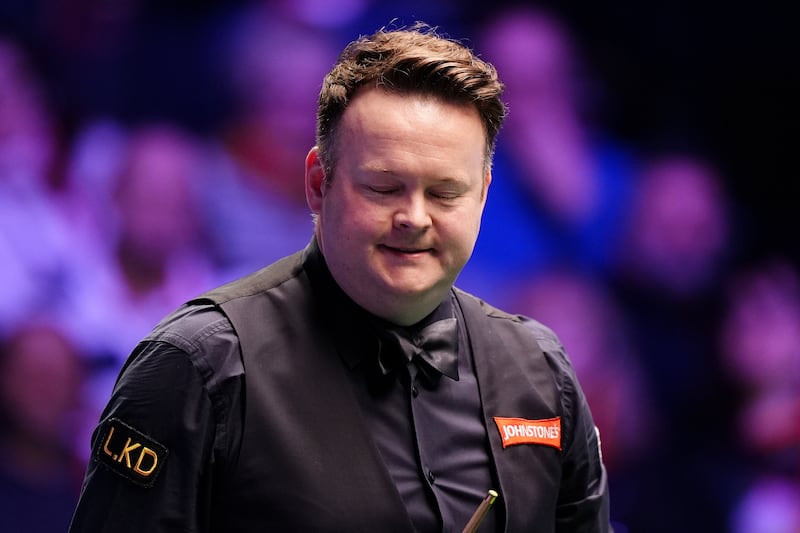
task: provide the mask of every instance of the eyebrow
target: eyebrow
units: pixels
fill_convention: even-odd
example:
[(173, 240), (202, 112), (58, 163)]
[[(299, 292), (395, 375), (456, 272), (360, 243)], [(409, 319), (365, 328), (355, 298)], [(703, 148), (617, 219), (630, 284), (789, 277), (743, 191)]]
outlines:
[[(387, 168), (366, 166), (361, 168), (364, 172), (377, 175), (395, 177), (400, 178), (407, 174)], [(442, 183), (447, 182), (458, 183), (462, 183), (466, 180), (453, 176), (434, 176), (430, 179), (434, 179), (438, 182)], [(414, 176), (419, 176), (418, 174), (414, 174)]]

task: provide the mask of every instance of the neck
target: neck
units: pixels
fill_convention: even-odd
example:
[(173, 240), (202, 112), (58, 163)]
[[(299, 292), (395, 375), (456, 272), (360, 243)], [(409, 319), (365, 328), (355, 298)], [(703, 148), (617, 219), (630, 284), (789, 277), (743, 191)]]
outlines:
[(422, 307), (416, 306), (412, 309), (404, 308), (399, 308), (394, 312), (380, 313), (367, 309), (371, 313), (393, 324), (404, 327), (411, 326), (420, 322), (432, 313), (442, 303), (440, 302), (435, 305), (430, 305)]
[(451, 289), (449, 286), (438, 298), (416, 296), (404, 298), (396, 298), (379, 309), (372, 308), (345, 291), (343, 287), (337, 282), (328, 268), (320, 244), (320, 236), (317, 230), (307, 250), (307, 258), (308, 264), (312, 271), (312, 281), (316, 280), (319, 288), (335, 298), (343, 297), (371, 315), (392, 324), (405, 327), (416, 324), (428, 316), (440, 306), (443, 300), (447, 300)]

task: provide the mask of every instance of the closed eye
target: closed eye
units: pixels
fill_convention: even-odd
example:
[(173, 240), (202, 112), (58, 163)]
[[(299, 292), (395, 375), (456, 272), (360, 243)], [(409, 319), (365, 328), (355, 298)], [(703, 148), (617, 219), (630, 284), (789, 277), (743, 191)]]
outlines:
[(383, 187), (375, 186), (367, 186), (368, 190), (374, 193), (381, 195), (388, 195), (398, 192), (399, 188), (392, 186)]
[(438, 199), (447, 200), (452, 200), (458, 198), (461, 194), (456, 191), (435, 191), (430, 193), (429, 194), (433, 197)]

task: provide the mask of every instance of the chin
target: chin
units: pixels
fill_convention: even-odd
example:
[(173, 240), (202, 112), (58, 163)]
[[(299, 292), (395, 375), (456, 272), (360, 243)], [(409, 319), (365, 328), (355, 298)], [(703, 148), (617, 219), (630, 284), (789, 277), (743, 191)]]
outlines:
[(418, 276), (406, 275), (403, 273), (397, 273), (387, 272), (383, 277), (383, 281), (386, 289), (396, 294), (401, 295), (413, 296), (428, 292), (434, 289), (437, 285), (441, 283), (441, 279), (422, 279)]

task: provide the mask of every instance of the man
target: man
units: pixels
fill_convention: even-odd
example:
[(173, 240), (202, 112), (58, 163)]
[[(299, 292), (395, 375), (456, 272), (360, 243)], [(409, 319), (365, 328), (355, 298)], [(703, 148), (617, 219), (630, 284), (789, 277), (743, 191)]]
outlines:
[(93, 455), (72, 527), (72, 532), (123, 531), (259, 532), (264, 531), (461, 531), (490, 488), (501, 494), (480, 525), (480, 531), (608, 531), (608, 501), (606, 479), (592, 416), (563, 349), (550, 331), (532, 320), (503, 313), (452, 286), (474, 247), (491, 177), (491, 155), (505, 111), (495, 70), (464, 47), (420, 26), (405, 30), (381, 31), (348, 45), (324, 82), (319, 101), (317, 142), (305, 162), (306, 194), (316, 225), (309, 247), (248, 277), (207, 293), (168, 316), (139, 344), (125, 366), (93, 439)]

